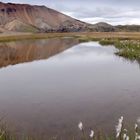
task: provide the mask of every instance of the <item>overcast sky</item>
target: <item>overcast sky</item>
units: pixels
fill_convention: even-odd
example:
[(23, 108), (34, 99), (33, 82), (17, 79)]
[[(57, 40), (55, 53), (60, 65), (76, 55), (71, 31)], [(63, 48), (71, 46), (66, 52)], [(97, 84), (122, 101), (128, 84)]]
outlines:
[(140, 0), (0, 0), (3, 2), (23, 3), (27, 3), (35, 5), (46, 5), (46, 6), (54, 9), (59, 11), (76, 18), (83, 21), (91, 23), (103, 22), (107, 22), (114, 25), (123, 24), (139, 24), (140, 26)]

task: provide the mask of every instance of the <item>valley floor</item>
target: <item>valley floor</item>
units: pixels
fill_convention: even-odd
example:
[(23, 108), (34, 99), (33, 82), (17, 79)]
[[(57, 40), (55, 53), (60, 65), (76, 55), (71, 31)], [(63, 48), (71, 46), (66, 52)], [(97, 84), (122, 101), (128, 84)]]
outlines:
[(140, 38), (140, 32), (83, 32), (61, 33), (33, 33), (35, 34), (31, 33), (22, 33), (18, 32), (20, 33), (10, 32), (11, 33), (6, 32), (8, 33), (1, 33), (0, 36), (0, 42), (12, 41), (16, 40), (29, 39), (42, 39), (46, 38), (61, 37), (71, 37), (84, 38), (87, 37), (85, 38), (99, 39), (108, 38), (115, 39), (113, 38), (118, 39), (134, 39), (139, 40)]

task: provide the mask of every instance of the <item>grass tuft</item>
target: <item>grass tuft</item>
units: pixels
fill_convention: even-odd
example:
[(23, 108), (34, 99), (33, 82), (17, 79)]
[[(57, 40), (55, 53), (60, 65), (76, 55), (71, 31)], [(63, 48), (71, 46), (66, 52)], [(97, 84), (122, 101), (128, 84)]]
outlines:
[(118, 43), (118, 39), (102, 39), (98, 42), (102, 45), (114, 45), (117, 41)]
[(127, 58), (131, 60), (138, 60), (139, 62), (140, 58), (140, 41), (132, 40), (127, 40), (125, 41), (116, 42), (115, 44), (115, 47), (119, 49), (119, 50), (116, 54), (123, 57)]

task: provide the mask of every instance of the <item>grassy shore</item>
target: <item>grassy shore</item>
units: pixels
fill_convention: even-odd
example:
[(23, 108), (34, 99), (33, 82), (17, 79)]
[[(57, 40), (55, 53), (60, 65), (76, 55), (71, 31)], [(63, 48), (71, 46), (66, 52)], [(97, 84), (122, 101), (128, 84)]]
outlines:
[(133, 61), (135, 60), (140, 61), (140, 40), (120, 40), (116, 39), (114, 40), (106, 39), (102, 39), (104, 40), (100, 40), (99, 43), (102, 45), (114, 45), (118, 50), (119, 51), (115, 53), (115, 54), (131, 60)]
[(24, 40), (28, 40), (31, 39), (29, 40), (36, 39), (45, 39), (58, 37), (62, 37), (65, 35), (59, 34), (25, 34), (27, 35), (23, 34), (19, 34), (18, 36), (16, 35), (1, 35), (0, 38), (0, 42), (6, 42), (15, 41)]
[(134, 40), (128, 41), (127, 39), (126, 41), (122, 41), (118, 42), (115, 43), (115, 47), (119, 49), (119, 50), (116, 54), (120, 56), (122, 56), (126, 58), (129, 58), (131, 60), (135, 60), (140, 61), (140, 41), (138, 40), (139, 41)]
[(140, 33), (138, 32), (132, 32), (134, 33), (128, 32), (79, 32), (75, 33), (44, 33), (24, 34), (22, 33), (17, 35), (17, 34), (10, 35), (8, 34), (0, 34), (0, 42), (5, 42), (22, 40), (37, 39), (43, 39), (63, 37), (73, 37), (79, 40), (79, 42), (97, 41), (102, 45), (114, 45), (119, 50), (116, 54), (123, 57), (128, 58), (132, 60), (136, 60), (140, 61)]
[(111, 39), (128, 40), (140, 40), (140, 33), (136, 32), (131, 33), (129, 32), (78, 32), (74, 33), (32, 33), (34, 34), (30, 33), (29, 34), (21, 33), (15, 34), (17, 33), (11, 34), (2, 34), (1, 32), (0, 37), (0, 42), (14, 41), (28, 39), (45, 39), (49, 38), (64, 37), (73, 37), (77, 38), (81, 41), (85, 42), (86, 41), (98, 41), (105, 38), (107, 39)]
[(97, 33), (94, 34), (97, 36), (88, 35), (83, 36), (79, 36), (79, 40), (80, 42), (95, 41), (100, 41), (98, 42), (102, 45), (114, 45), (118, 50), (119, 51), (115, 53), (115, 54), (131, 60), (133, 61), (138, 60), (136, 61), (140, 62), (140, 33), (105, 33), (107, 34), (103, 33), (98, 34), (100, 33), (95, 34)]

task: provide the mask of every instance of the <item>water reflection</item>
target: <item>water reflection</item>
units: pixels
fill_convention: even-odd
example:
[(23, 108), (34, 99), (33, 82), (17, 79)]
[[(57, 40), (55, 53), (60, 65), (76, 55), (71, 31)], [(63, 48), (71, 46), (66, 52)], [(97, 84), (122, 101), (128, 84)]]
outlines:
[[(126, 119), (126, 123), (134, 125), (134, 123), (140, 115), (139, 109), (140, 103), (140, 95), (139, 93), (140, 89), (139, 82), (140, 84), (140, 79), (138, 75), (140, 75), (140, 71), (137, 64), (129, 61), (125, 61), (120, 57), (117, 56), (113, 53), (117, 50), (113, 46), (109, 47), (104, 47), (95, 42), (91, 42), (79, 44), (74, 40), (69, 40), (62, 41), (56, 39), (57, 41), (53, 40), (47, 41), (51, 42), (48, 46), (51, 51), (48, 50), (44, 52), (43, 46), (38, 48), (42, 48), (39, 54), (37, 50), (33, 53), (28, 53), (30, 49), (25, 53), (26, 57), (22, 56), (25, 60), (19, 62), (24, 62), (27, 60), (35, 60), (30, 58), (40, 59), (42, 55), (47, 58), (59, 52), (64, 51), (63, 52), (47, 60), (43, 60), (17, 65), (3, 69), (0, 69), (0, 114), (7, 113), (6, 120), (10, 126), (16, 128), (17, 132), (32, 135), (43, 140), (50, 139), (56, 137), (57, 140), (72, 140), (74, 135), (79, 140), (79, 131), (77, 128), (77, 123), (82, 120), (87, 128), (102, 129), (108, 132), (113, 131), (117, 120), (122, 114)], [(54, 42), (63, 42), (61, 47), (59, 47), (59, 43), (55, 43), (56, 48), (52, 46)], [(28, 48), (28, 43), (26, 42), (24, 46)], [(78, 44), (73, 47), (68, 48), (74, 44)], [(46, 45), (46, 40), (44, 44), (44, 48)], [(47, 52), (48, 56), (43, 54)], [(30, 48), (34, 48), (32, 44)], [(28, 54), (35, 54), (29, 56)], [(21, 47), (23, 51), (25, 49)], [(39, 57), (32, 57), (37, 56)]]
[(4, 67), (10, 65), (14, 65), (19, 63), (30, 62), (35, 60), (46, 59), (59, 53), (79, 43), (78, 42), (76, 39), (70, 38), (64, 38), (60, 39), (56, 38), (58, 39), (41, 40), (19, 41), (4, 43), (0, 43), (0, 67)]

